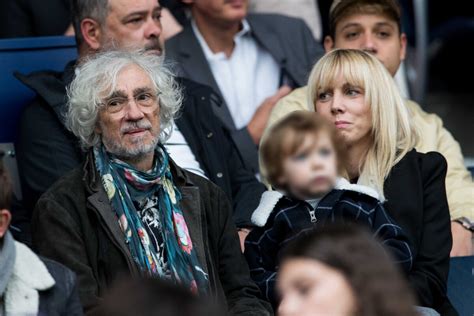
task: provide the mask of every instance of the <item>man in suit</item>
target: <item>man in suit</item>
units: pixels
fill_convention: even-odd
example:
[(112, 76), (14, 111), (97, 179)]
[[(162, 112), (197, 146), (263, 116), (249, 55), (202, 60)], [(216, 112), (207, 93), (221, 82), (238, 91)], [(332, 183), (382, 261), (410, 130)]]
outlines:
[(258, 174), (258, 144), (271, 110), (279, 99), (289, 93), (292, 88), (299, 87), (306, 83), (308, 73), (314, 63), (323, 53), (322, 48), (317, 44), (305, 23), (298, 19), (277, 15), (247, 14), (248, 1), (200, 0), (181, 0), (188, 6), (192, 16), (190, 23), (184, 26), (183, 31), (166, 42), (166, 57), (176, 63), (181, 75), (214, 88), (224, 100), (224, 106), (212, 108), (229, 131), (246, 166)]
[[(220, 99), (209, 87), (184, 79), (178, 79), (184, 94), (182, 112), (175, 122), (175, 129), (167, 145), (168, 151), (179, 166), (205, 177), (217, 184), (232, 202), (234, 211), (234, 221), (239, 228), (251, 226), (250, 216), (258, 204), (261, 195), (265, 189), (256, 179), (251, 171), (245, 169), (235, 147), (219, 121), (212, 112), (212, 107), (220, 107)], [(66, 88), (75, 76), (76, 60), (67, 65), (63, 73), (46, 72), (34, 73), (20, 79), (38, 94), (34, 103), (27, 107), (22, 115), (17, 150), (19, 167), (26, 207), (31, 210), (38, 199), (56, 180), (83, 161), (84, 153), (79, 147), (77, 138), (65, 128), (64, 115), (67, 110), (66, 103)], [(122, 0), (96, 1), (73, 0), (74, 23), (79, 53), (78, 63), (97, 52), (111, 48), (140, 48), (156, 54), (162, 54), (162, 48), (160, 44), (161, 26), (160, 18), (161, 8), (157, 0), (144, 0), (136, 1)]]

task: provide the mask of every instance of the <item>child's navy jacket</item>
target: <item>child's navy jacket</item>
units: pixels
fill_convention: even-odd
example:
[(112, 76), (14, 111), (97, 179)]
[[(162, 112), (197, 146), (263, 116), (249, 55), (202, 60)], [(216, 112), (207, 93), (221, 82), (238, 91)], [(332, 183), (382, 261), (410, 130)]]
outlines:
[(318, 228), (327, 223), (340, 222), (354, 222), (366, 226), (372, 230), (376, 238), (380, 240), (391, 253), (396, 262), (407, 272), (411, 270), (413, 259), (408, 239), (400, 227), (389, 216), (383, 207), (377, 193), (371, 188), (359, 185), (351, 184), (346, 179), (339, 179), (335, 188), (321, 199), (314, 210), (309, 203), (286, 196), (276, 191), (268, 191), (263, 194), (259, 206), (252, 215), (252, 221), (257, 227), (252, 230), (245, 241), (245, 255), (249, 265), (252, 278), (258, 285), (264, 297), (271, 302), (275, 309), (279, 303), (274, 291), (279, 262), (280, 252), (287, 243), (306, 231)]

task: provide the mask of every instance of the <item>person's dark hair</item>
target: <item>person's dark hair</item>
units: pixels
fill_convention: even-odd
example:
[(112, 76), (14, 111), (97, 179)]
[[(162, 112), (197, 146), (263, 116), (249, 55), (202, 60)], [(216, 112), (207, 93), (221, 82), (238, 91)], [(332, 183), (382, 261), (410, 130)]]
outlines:
[(123, 279), (116, 284), (104, 298), (100, 305), (91, 313), (91, 316), (153, 316), (157, 315), (164, 316), (179, 316), (183, 315), (204, 316), (217, 316), (225, 314), (212, 303), (206, 299), (194, 295), (189, 290), (161, 279), (155, 278), (134, 278), (132, 279)]
[(329, 14), (329, 35), (335, 40), (335, 33), (337, 24), (344, 18), (356, 14), (370, 14), (383, 15), (397, 23), (399, 31), (401, 32), (401, 9), (397, 0), (335, 0), (331, 6)]
[(393, 263), (388, 253), (383, 248), (381, 244), (373, 238), (371, 233), (361, 227), (354, 224), (343, 224), (339, 223), (323, 227), (301, 236), (287, 246), (283, 252), (281, 265), (292, 259), (312, 259), (331, 267), (341, 272), (351, 286), (356, 297), (357, 307), (357, 316), (412, 316), (416, 315), (414, 297), (402, 275)]
[(8, 175), (3, 163), (3, 158), (5, 154), (3, 151), (0, 151), (0, 209), (10, 209), (12, 197), (12, 187), (9, 176)]
[(269, 133), (263, 140), (260, 146), (260, 155), (264, 169), (262, 171), (264, 176), (274, 188), (285, 189), (277, 182), (283, 171), (283, 160), (294, 154), (302, 145), (308, 135), (313, 135), (316, 139), (321, 133), (325, 133), (330, 137), (336, 153), (339, 175), (345, 175), (344, 162), (345, 164), (345, 152), (344, 143), (337, 134), (335, 128), (317, 113), (308, 111), (294, 111), (271, 127)]
[(82, 44), (84, 40), (81, 30), (81, 21), (87, 18), (93, 19), (102, 25), (104, 25), (106, 19), (109, 11), (108, 0), (72, 0), (71, 18), (75, 34), (76, 41), (78, 46)]

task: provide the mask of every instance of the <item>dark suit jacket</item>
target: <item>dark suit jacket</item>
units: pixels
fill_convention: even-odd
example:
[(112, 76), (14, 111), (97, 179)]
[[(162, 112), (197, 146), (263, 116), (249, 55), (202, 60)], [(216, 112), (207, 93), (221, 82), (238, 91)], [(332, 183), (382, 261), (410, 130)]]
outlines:
[[(307, 26), (302, 20), (275, 14), (251, 14), (247, 16), (247, 20), (250, 25), (252, 35), (258, 43), (272, 55), (281, 68), (282, 78), (281, 82), (296, 88), (306, 84), (308, 75), (313, 65), (324, 53), (321, 46), (316, 42)], [(179, 74), (192, 80), (210, 86), (222, 96), (218, 86), (199, 43), (190, 24), (184, 25), (184, 30), (166, 42), (166, 57), (173, 62), (176, 62)], [(255, 173), (259, 172), (257, 148), (248, 132), (246, 127), (237, 130), (227, 106), (212, 108), (230, 132), (232, 137), (247, 168), (252, 169)]]
[[(36, 100), (24, 110), (21, 117), (18, 141), (16, 148), (25, 206), (27, 210), (31, 211), (39, 197), (58, 179), (83, 161), (84, 154), (79, 147), (77, 138), (64, 126), (64, 116), (66, 112), (66, 101), (65, 86), (71, 82), (74, 74), (74, 62), (70, 62), (63, 73), (53, 72), (41, 72), (18, 77), (39, 95)], [(219, 99), (209, 87), (184, 79), (177, 80), (183, 86), (184, 101), (180, 116), (176, 119), (176, 123), (201, 166), (211, 181), (221, 187), (233, 204), (235, 224), (239, 227), (251, 226), (250, 217), (266, 187), (257, 181), (253, 173), (245, 169), (233, 143), (211, 110), (210, 102), (219, 107)]]
[(434, 152), (430, 152), (426, 154), (418, 153), (413, 148), (398, 164), (393, 167), (389, 176), (385, 182), (384, 190), (387, 201), (384, 206), (390, 215), (403, 229), (410, 239), (413, 251), (414, 264), (408, 279), (418, 298), (419, 305), (434, 308), (442, 315), (457, 315), (446, 295), (449, 266), (449, 256), (452, 245), (449, 210), (446, 196), (445, 183), (445, 177), (447, 169), (447, 162), (441, 154)]

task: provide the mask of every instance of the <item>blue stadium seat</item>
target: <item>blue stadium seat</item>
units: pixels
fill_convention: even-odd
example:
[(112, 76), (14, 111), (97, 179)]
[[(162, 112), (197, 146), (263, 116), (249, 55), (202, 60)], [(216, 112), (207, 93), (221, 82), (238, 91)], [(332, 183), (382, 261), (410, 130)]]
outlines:
[(458, 312), (460, 316), (470, 316), (474, 315), (474, 256), (467, 257), (459, 257), (451, 258), (450, 263), (450, 268), (448, 280), (448, 297)]
[(25, 74), (35, 71), (44, 70), (63, 70), (67, 62), (76, 58), (77, 54), (75, 40), (73, 37), (55, 36), (53, 37), (42, 37), (0, 40), (0, 143), (10, 143), (15, 140), (17, 130), (16, 126), (22, 109), (25, 105), (29, 104), (34, 97), (34, 92), (25, 86), (13, 76), (15, 71)]
[(45, 70), (63, 70), (66, 64), (77, 57), (76, 45), (74, 37), (55, 36), (53, 37), (44, 37), (9, 39), (0, 40), (0, 150), (7, 152), (4, 163), (12, 178), (14, 187), (14, 192), (17, 198), (21, 199), (21, 193), (13, 145), (15, 141), (17, 133), (17, 127), (22, 109), (31, 102), (35, 96), (34, 92), (22, 84), (14, 75), (15, 72), (26, 74), (36, 71)]

